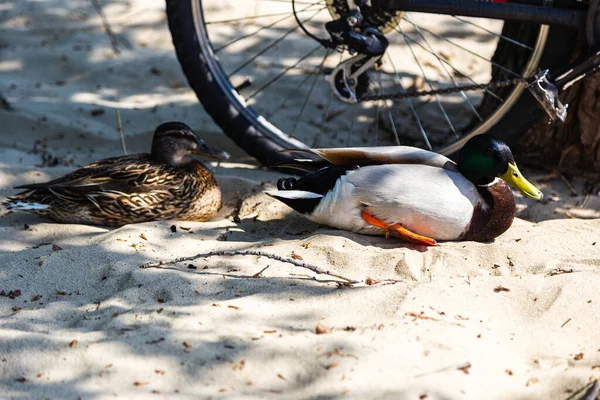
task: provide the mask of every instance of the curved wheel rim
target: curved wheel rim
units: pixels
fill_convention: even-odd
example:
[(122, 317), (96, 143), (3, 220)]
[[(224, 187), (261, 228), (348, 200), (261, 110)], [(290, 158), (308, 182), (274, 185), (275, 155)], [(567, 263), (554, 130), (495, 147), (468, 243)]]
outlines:
[[(486, 132), (494, 126), (501, 118), (505, 116), (512, 107), (517, 101), (526, 88), (526, 83), (518, 83), (504, 102), (509, 106), (499, 108), (492, 114), (481, 124), (476, 127), (462, 138), (451, 144), (439, 150), (438, 152), (445, 155), (451, 154), (459, 150), (472, 137)], [(534, 49), (534, 53), (525, 67), (523, 71), (523, 76), (529, 76), (534, 73), (538, 65), (544, 49), (549, 31), (549, 26), (542, 24)]]
[(257, 128), (264, 134), (268, 136), (275, 142), (283, 148), (287, 148), (291, 144), (297, 148), (308, 148), (305, 144), (288, 136), (247, 105), (245, 99), (237, 93), (229, 81), (225, 73), (217, 61), (204, 24), (203, 11), (200, 7), (201, 1), (192, 1), (192, 7), (194, 20), (194, 24), (199, 41), (204, 53), (208, 55), (206, 59), (209, 69), (221, 87), (226, 89), (225, 93), (230, 103), (242, 114), (249, 119), (254, 119), (262, 123)]
[[(204, 17), (204, 12), (201, 0), (192, 0), (194, 24), (199, 42), (205, 56), (208, 67), (230, 102), (246, 119), (256, 121), (255, 126), (261, 133), (283, 148), (299, 148), (314, 147), (314, 143), (306, 143), (287, 134), (249, 104), (244, 97), (237, 92), (228, 75), (219, 62), (211, 41)], [(429, 144), (426, 132), (424, 136), (426, 143), (430, 149), (445, 154), (450, 154), (459, 149), (472, 136), (486, 132), (504, 116), (516, 102), (527, 86), (519, 83), (504, 99), (502, 104), (491, 113), (481, 122), (473, 125), (468, 131), (458, 135), (452, 143), (434, 148)], [(548, 32), (548, 26), (541, 26), (530, 56), (521, 70), (521, 75), (528, 76), (534, 72), (539, 62), (544, 47)], [(391, 130), (396, 137), (396, 141), (399, 142), (399, 137), (396, 131), (395, 122), (390, 112), (391, 124)], [(380, 104), (377, 104), (377, 140), (379, 139)], [(357, 105), (350, 105), (355, 108), (352, 124), (356, 118)], [(326, 52), (320, 67), (322, 68), (328, 56)], [(423, 130), (414, 110), (413, 111), (420, 129)], [(292, 130), (292, 136), (300, 118), (299, 116)], [(306, 104), (302, 104), (300, 115), (304, 112)], [(404, 36), (404, 40), (408, 43), (407, 36), (404, 32), (399, 32)], [(388, 52), (389, 61), (394, 65), (393, 59)], [(352, 125), (350, 125), (349, 142), (352, 135)], [(270, 0), (274, 1), (283, 2), (283, 0)], [(440, 56), (436, 56), (441, 63)], [(419, 32), (424, 39), (423, 33)], [(395, 65), (394, 69), (398, 75)], [(455, 81), (451, 78), (455, 85)]]

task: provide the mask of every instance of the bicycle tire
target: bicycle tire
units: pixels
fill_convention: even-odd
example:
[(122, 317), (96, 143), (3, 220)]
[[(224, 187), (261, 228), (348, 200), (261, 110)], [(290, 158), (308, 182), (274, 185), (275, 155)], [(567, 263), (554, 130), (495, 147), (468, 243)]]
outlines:
[(222, 130), (228, 136), (240, 147), (264, 165), (268, 166), (293, 161), (292, 154), (279, 152), (285, 147), (276, 144), (257, 130), (252, 120), (244, 117), (230, 102), (220, 86), (216, 83), (207, 65), (206, 55), (201, 52), (196, 35), (192, 16), (191, 1), (183, 0), (166, 0), (168, 21), (177, 57), (190, 86), (207, 112)]
[[(177, 57), (190, 86), (207, 112), (226, 134), (247, 153), (255, 158), (263, 165), (272, 166), (289, 162), (295, 157), (293, 153), (283, 153), (279, 151), (290, 148), (307, 147), (302, 143), (293, 140), (289, 143), (278, 143), (261, 132), (258, 126), (266, 121), (258, 121), (260, 117), (249, 109), (234, 106), (235, 94), (226, 92), (217, 82), (207, 63), (214, 62), (213, 55), (205, 54), (199, 44), (194, 19), (194, 3), (199, 4), (199, 0), (166, 0), (168, 21)], [(526, 94), (520, 96), (513, 106), (488, 132), (504, 140), (511, 145), (543, 114), (530, 94)], [(540, 67), (554, 69), (565, 65), (571, 52), (574, 33), (561, 28), (551, 27), (547, 42), (553, 44), (545, 47), (539, 63)], [(527, 24), (505, 22), (502, 33), (514, 35), (514, 31), (523, 33), (524, 28)], [(499, 45), (493, 57), (507, 56), (507, 51)], [(531, 34), (536, 28), (530, 28), (527, 34)]]

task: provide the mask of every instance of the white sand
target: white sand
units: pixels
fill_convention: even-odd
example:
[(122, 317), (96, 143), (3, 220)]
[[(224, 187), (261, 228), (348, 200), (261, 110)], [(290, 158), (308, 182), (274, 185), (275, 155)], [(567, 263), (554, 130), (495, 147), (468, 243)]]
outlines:
[[(18, 298), (0, 297), (0, 398), (98, 399), (103, 398), (231, 398), (564, 399), (600, 376), (599, 307), (600, 269), (600, 200), (594, 195), (572, 197), (559, 179), (539, 183), (546, 173), (530, 171), (528, 175), (553, 201), (534, 204), (519, 197), (519, 217), (512, 228), (493, 243), (445, 243), (424, 252), (390, 239), (363, 236), (316, 226), (261, 193), (281, 175), (261, 170), (217, 130), (186, 85), (170, 43), (161, 2), (107, 2), (103, 8), (119, 38), (121, 53), (115, 56), (92, 4), (56, 1), (3, 3), (2, 7), (1, 92), (16, 110), (0, 112), (0, 201), (15, 192), (11, 186), (54, 178), (90, 161), (121, 154), (113, 109), (121, 109), (129, 152), (146, 151), (156, 124), (177, 118), (193, 126), (207, 141), (233, 153), (235, 159), (216, 170), (228, 203), (220, 217), (209, 223), (156, 222), (108, 229), (76, 225), (58, 225), (21, 213), (0, 215), (0, 291), (20, 291)], [(340, 288), (329, 277), (261, 257), (214, 257), (164, 268), (140, 269), (142, 263), (213, 251), (211, 250), (260, 250), (288, 258), (294, 252), (308, 262), (364, 282), (349, 288)], [(41, 167), (41, 154), (32, 152), (36, 140), (43, 140), (50, 154), (71, 162), (70, 166)], [(232, 221), (231, 211), (238, 198), (243, 198), (239, 224)], [(316, 335), (317, 323), (331, 329), (331, 333)], [(366, 278), (385, 280), (371, 286), (364, 284)], [(91, 116), (90, 109), (104, 109), (104, 115)], [(162, 71), (159, 77), (149, 73), (152, 66)], [(268, 266), (259, 279), (252, 276)], [(552, 275), (558, 269), (574, 272)]]

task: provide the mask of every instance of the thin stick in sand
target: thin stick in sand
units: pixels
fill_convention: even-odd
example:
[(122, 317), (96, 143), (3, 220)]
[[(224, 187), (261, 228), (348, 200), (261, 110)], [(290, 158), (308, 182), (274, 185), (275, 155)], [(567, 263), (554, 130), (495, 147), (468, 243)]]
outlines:
[(600, 380), (596, 379), (596, 380), (587, 384), (582, 388), (573, 393), (573, 394), (564, 400), (597, 400), (600, 394)]
[(102, 7), (98, 1), (99, 0), (91, 0), (93, 5), (101, 19), (104, 28), (106, 33), (110, 39), (111, 45), (115, 54), (120, 54), (120, 51), (117, 46), (118, 41), (112, 30), (107, 18), (103, 11)]
[(596, 380), (594, 384), (582, 399), (583, 400), (593, 400), (597, 399), (600, 394), (600, 380)]
[(173, 264), (195, 260), (199, 258), (204, 258), (218, 256), (256, 256), (263, 257), (291, 264), (298, 267), (308, 269), (318, 274), (328, 275), (348, 282), (349, 283), (358, 283), (358, 280), (351, 279), (320, 267), (295, 260), (260, 251), (247, 250), (245, 251), (214, 251), (207, 253), (202, 253), (194, 256), (175, 258), (177, 259), (155, 262), (151, 262), (141, 265), (140, 268), (157, 268), (163, 265)]
[(415, 375), (415, 379), (429, 375), (456, 370), (460, 370), (465, 373), (468, 374), (471, 367), (472, 366), (470, 362), (462, 362), (462, 363), (450, 365), (433, 371), (421, 373), (422, 374)]
[(118, 130), (120, 135), (122, 148), (124, 155), (127, 155), (126, 147), (125, 142), (123, 130), (121, 120), (120, 114), (120, 110), (117, 109), (116, 112), (118, 126)]

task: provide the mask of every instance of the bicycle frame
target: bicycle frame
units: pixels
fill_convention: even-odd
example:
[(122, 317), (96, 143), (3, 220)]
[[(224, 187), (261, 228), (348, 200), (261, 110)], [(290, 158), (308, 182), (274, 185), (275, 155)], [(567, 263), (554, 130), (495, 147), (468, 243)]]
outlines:
[(371, 0), (371, 6), (375, 9), (381, 9), (392, 12), (397, 11), (406, 11), (431, 13), (505, 20), (521, 22), (527, 22), (539, 24), (558, 25), (579, 29), (585, 27), (587, 12), (587, 5), (582, 4), (573, 9), (539, 5), (527, 4), (516, 2), (505, 2), (506, 0), (493, 1), (477, 0)]

